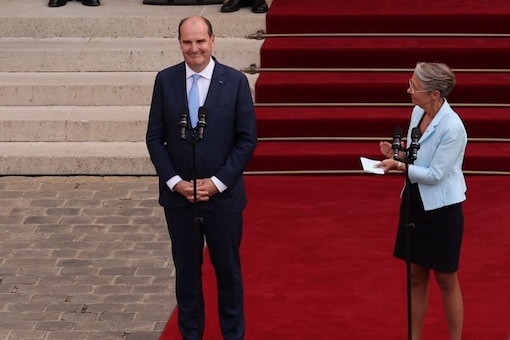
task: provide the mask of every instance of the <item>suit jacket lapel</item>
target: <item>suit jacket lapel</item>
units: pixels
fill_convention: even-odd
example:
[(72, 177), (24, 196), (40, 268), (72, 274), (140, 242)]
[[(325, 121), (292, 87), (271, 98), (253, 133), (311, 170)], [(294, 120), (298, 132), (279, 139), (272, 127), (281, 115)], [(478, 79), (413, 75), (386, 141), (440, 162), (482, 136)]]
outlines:
[[(174, 88), (172, 93), (176, 96), (174, 99), (179, 107), (183, 108), (188, 107), (188, 103), (186, 87), (186, 79), (185, 64), (186, 63), (182, 62), (175, 76), (175, 78), (170, 80)], [(172, 96), (168, 97), (172, 99)]]
[(213, 72), (208, 93), (204, 105), (207, 106), (210, 102), (214, 103), (221, 92), (222, 89), (228, 80), (225, 77), (225, 71), (224, 66), (217, 62), (216, 63)]

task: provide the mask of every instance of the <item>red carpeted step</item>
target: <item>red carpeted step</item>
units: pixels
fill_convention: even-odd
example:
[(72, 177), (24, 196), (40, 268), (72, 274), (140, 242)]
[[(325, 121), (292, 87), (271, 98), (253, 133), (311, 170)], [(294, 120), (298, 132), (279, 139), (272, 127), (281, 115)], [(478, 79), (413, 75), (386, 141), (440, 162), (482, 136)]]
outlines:
[[(260, 142), (251, 161), (248, 166), (247, 171), (308, 171), (361, 170), (359, 157), (362, 156), (375, 159), (382, 159), (377, 142)], [(471, 171), (510, 171), (510, 143), (470, 143), (466, 150), (464, 170)]]
[[(408, 126), (409, 119), (412, 107), (410, 103), (409, 107), (256, 107), (258, 130), (259, 138), (284, 137), (372, 137), (391, 136), (395, 127), (399, 126), (406, 130)], [(463, 120), (470, 138), (510, 138), (510, 108), (492, 108), (462, 107), (456, 108), (454, 103), (451, 104)]]
[(464, 122), (467, 132), (469, 138), (510, 138), (510, 108), (499, 108), (477, 107), (462, 107), (456, 108), (453, 103), (454, 108)]
[(465, 68), (510, 68), (510, 45), (509, 38), (466, 37), (456, 38), (379, 37), (354, 37), (334, 38), (330, 37), (316, 38), (291, 38), (266, 38), (261, 49), (261, 68), (268, 68), (414, 68), (417, 61), (440, 61), (446, 63), (454, 69)]
[[(388, 73), (384, 72), (378, 73), (369, 72), (363, 73), (333, 72), (265, 72), (260, 74), (255, 87), (255, 97), (257, 103), (410, 103), (410, 95), (406, 93), (411, 73)], [(510, 90), (510, 73), (456, 73), (457, 86), (449, 97), (450, 102), (465, 103), (508, 103)]]
[(348, 0), (279, 0), (274, 1), (266, 17), (266, 29), (268, 33), (287, 33), (362, 32), (411, 32), (442, 33), (446, 32), (483, 33), (510, 33), (510, 26), (507, 21), (510, 16), (510, 3), (506, 0), (477, 1), (473, 0), (451, 0), (447, 3), (424, 0), (395, 0), (391, 1), (381, 0), (360, 0), (356, 1)]
[(247, 171), (281, 171), (306, 170), (310, 171), (323, 170), (360, 170), (360, 165), (359, 156), (363, 156), (372, 158), (379, 157), (380, 154), (377, 142), (370, 143), (338, 142), (260, 142), (248, 167)]
[(360, 137), (391, 136), (395, 126), (404, 126), (408, 121), (411, 108), (392, 108), (386, 107), (382, 108), (358, 107), (257, 107), (256, 112), (259, 138), (282, 137)]

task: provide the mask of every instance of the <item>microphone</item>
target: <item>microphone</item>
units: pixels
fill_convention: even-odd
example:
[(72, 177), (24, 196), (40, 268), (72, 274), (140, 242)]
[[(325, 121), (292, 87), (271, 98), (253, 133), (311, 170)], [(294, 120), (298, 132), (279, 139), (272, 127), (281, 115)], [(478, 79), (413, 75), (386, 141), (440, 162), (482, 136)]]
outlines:
[(419, 150), (420, 146), (418, 142), (419, 138), (420, 131), (418, 127), (416, 127), (412, 129), (411, 134), (411, 142), (410, 146), (411, 156), (410, 155), (411, 160), (416, 160), (417, 158), (417, 151)]
[(180, 130), (180, 138), (185, 140), (187, 139), (186, 134), (186, 130), (188, 126), (188, 120), (189, 110), (187, 107), (183, 107), (181, 110), (180, 115), (180, 119), (178, 123), (178, 126)]
[(393, 159), (398, 160), (399, 160), (399, 151), (401, 151), (401, 143), (402, 139), (403, 131), (401, 127), (395, 127), (393, 134), (393, 142), (392, 147), (394, 154)]
[(207, 112), (207, 108), (203, 106), (199, 108), (198, 113), (198, 120), (197, 125), (198, 137), (197, 135), (198, 140), (204, 139), (203, 138), (204, 129), (207, 127), (206, 118)]

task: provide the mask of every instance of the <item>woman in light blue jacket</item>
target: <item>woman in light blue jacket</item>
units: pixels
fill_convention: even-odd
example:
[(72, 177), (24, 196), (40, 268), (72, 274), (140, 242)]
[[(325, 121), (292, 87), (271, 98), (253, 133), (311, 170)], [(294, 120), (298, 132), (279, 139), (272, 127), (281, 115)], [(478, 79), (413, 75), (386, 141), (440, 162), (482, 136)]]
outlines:
[[(455, 85), (455, 77), (453, 72), (445, 63), (417, 63), (407, 91), (416, 107), (412, 111), (407, 139), (411, 142), (411, 132), (413, 128), (419, 129), (418, 140), (419, 146), (414, 163), (409, 165), (394, 159), (393, 145), (387, 142), (380, 142), (380, 150), (387, 158), (378, 165), (386, 171), (395, 170), (408, 173), (410, 185), (404, 188), (403, 197), (410, 197), (409, 201), (402, 200), (399, 225), (394, 253), (397, 258), (406, 259), (404, 229), (407, 215), (414, 227), (411, 231), (411, 280), (412, 336), (413, 340), (420, 340), (428, 302), (428, 281), (432, 270), (441, 292), (451, 340), (461, 339), (463, 323), (463, 299), (457, 274), (462, 240), (464, 219), (461, 203), (465, 200), (466, 185), (462, 170), (464, 155), (467, 142), (467, 136), (463, 122), (450, 106), (446, 98)], [(401, 151), (401, 160), (406, 155)]]

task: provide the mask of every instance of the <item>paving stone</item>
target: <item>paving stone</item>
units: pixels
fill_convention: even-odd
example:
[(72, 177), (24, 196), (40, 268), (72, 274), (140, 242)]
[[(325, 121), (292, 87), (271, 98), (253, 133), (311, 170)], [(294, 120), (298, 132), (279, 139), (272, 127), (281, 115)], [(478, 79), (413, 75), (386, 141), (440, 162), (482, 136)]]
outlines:
[[(10, 333), (9, 337), (5, 338), (5, 340), (9, 340), (13, 339), (20, 340), (32, 340), (45, 339), (46, 331), (29, 330), (25, 330), (21, 329), (23, 330), (15, 330), (11, 332)], [(2, 334), (1, 332), (0, 330), (0, 334)]]
[[(131, 195), (131, 187), (139, 192), (158, 180), (153, 177), (33, 177), (0, 177), (0, 185), (17, 187), (21, 192), (15, 200), (18, 204), (3, 204), (14, 200), (0, 189), (0, 205), (8, 218), (0, 220), (0, 339), (85, 339), (158, 339), (176, 303), (174, 293), (174, 277), (169, 238), (162, 210), (155, 202), (157, 191), (150, 195)], [(76, 193), (87, 186), (97, 197), (85, 200)], [(52, 195), (36, 194), (40, 190), (52, 190)], [(135, 222), (134, 215), (145, 220), (143, 224)], [(98, 223), (97, 219), (114, 217), (114, 219)], [(111, 192), (122, 193), (122, 197), (117, 197)], [(116, 218), (122, 218), (122, 223), (116, 224)], [(104, 194), (98, 194), (100, 190), (110, 191)], [(89, 223), (83, 223), (83, 219), (89, 219)]]
[(36, 329), (39, 330), (46, 330), (50, 331), (61, 330), (69, 330), (73, 328), (75, 324), (73, 322), (57, 321), (48, 321), (46, 322), (38, 322), (36, 325)]
[[(7, 330), (20, 331), (35, 330), (36, 324), (36, 322), (28, 321), (21, 321), (21, 314), (19, 320), (1, 321), (0, 322), (0, 330)], [(28, 338), (29, 333), (25, 338), (25, 339)], [(17, 336), (12, 338), (17, 339)], [(38, 335), (41, 332), (37, 332)]]

